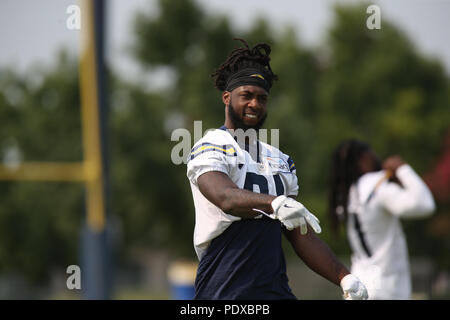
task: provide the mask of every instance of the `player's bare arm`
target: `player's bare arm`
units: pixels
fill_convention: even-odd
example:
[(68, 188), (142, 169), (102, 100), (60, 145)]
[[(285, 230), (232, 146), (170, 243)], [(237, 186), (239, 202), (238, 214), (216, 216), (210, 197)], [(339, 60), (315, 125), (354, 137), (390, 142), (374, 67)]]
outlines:
[(241, 189), (224, 173), (216, 171), (211, 171), (201, 175), (198, 179), (198, 184), (200, 192), (211, 202), (223, 211), (228, 214), (245, 218), (252, 218), (261, 214), (252, 210), (254, 208), (261, 210), (269, 214), (273, 212), (273, 209), (271, 203), (276, 197), (271, 195), (256, 193), (247, 190)]
[(299, 229), (297, 228), (290, 231), (284, 228), (284, 234), (293, 247), (296, 253), (305, 263), (309, 268), (326, 279), (337, 285), (340, 285), (342, 279), (351, 272), (340, 262), (328, 246), (328, 245), (315, 235), (315, 233), (310, 230), (304, 235), (301, 234)]

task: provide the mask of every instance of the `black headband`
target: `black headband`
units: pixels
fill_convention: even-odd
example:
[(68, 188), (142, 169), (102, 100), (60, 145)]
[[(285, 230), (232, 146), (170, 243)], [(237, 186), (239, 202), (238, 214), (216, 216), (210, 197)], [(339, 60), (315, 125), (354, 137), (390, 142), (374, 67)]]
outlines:
[(266, 72), (256, 68), (246, 68), (242, 70), (240, 70), (228, 77), (225, 89), (227, 91), (231, 91), (236, 88), (245, 85), (255, 85), (264, 88), (268, 93), (272, 85), (266, 80), (267, 76)]

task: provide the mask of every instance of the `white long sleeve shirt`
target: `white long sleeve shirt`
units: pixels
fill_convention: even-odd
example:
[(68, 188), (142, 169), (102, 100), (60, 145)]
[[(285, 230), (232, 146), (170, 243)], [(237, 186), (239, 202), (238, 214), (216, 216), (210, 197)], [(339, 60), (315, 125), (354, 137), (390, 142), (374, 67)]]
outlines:
[(403, 187), (395, 183), (384, 181), (376, 188), (385, 175), (384, 171), (366, 173), (350, 188), (348, 209), (349, 215), (347, 221), (347, 235), (352, 248), (351, 271), (366, 285), (370, 299), (411, 299), (411, 284), (407, 244), (404, 235), (399, 218), (417, 218), (426, 217), (432, 214), (435, 208), (435, 204), (431, 192), (422, 180), (409, 165), (405, 164), (397, 169), (396, 174)]

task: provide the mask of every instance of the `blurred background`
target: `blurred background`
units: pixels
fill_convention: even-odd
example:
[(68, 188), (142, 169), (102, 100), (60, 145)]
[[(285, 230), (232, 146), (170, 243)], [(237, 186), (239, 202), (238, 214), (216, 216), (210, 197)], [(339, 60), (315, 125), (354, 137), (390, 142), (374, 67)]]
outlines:
[[(86, 203), (86, 183), (77, 178), (51, 181), (12, 178), (28, 163), (76, 164), (84, 162), (82, 102), (80, 79), (81, 41), (85, 18), (81, 9), (81, 29), (69, 28), (67, 22), (72, 14), (68, 7), (81, 4), (75, 0), (2, 0), (0, 5), (0, 159), (2, 166), (0, 185), (0, 299), (81, 299), (88, 296), (89, 285), (73, 290), (67, 289), (68, 265), (80, 265), (82, 276), (88, 273), (99, 252), (108, 252), (101, 268), (108, 276), (107, 294), (96, 296), (114, 299), (176, 299), (173, 287), (178, 268), (184, 262), (195, 270), (196, 256), (193, 248), (194, 208), (184, 163), (176, 166), (171, 160), (171, 151), (178, 141), (171, 141), (171, 133), (178, 128), (186, 128), (193, 134), (193, 121), (202, 120), (203, 130), (220, 127), (225, 119), (220, 93), (214, 88), (210, 75), (239, 43), (233, 37), (245, 38), (251, 46), (264, 41), (272, 45), (272, 69), (280, 78), (271, 91), (266, 128), (280, 128), (280, 148), (295, 160), (300, 187), (299, 199), (322, 221), (322, 237), (348, 267), (350, 250), (344, 233), (332, 235), (326, 213), (328, 197), (328, 174), (332, 149), (344, 138), (355, 137), (368, 141), (382, 158), (398, 153), (423, 177), (435, 196), (437, 211), (431, 218), (403, 223), (410, 251), (414, 299), (450, 299), (450, 42), (448, 37), (450, 1), (296, 1), (118, 0), (105, 0), (104, 5), (104, 46), (105, 68), (99, 70), (104, 79), (103, 92), (105, 145), (103, 149), (106, 166), (106, 220), (100, 241), (89, 242)], [(341, 299), (340, 289), (308, 270), (285, 242), (290, 284), (298, 299)], [(381, 8), (381, 29), (369, 30), (366, 25), (367, 7), (372, 4)], [(188, 271), (182, 278), (189, 282), (191, 276)], [(101, 245), (91, 253), (93, 243)]]

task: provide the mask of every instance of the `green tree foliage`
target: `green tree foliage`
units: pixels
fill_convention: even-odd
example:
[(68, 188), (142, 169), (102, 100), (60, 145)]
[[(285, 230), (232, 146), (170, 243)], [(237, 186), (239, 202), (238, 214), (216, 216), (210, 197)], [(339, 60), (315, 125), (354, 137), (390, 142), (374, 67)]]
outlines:
[[(370, 142), (381, 158), (398, 153), (422, 175), (431, 169), (442, 145), (450, 122), (450, 115), (448, 111), (449, 93), (449, 83), (443, 67), (436, 61), (420, 55), (409, 39), (390, 23), (384, 19), (381, 30), (372, 30), (362, 27), (367, 17), (363, 6), (350, 7), (336, 7), (336, 20), (329, 33), (327, 44), (329, 55), (324, 64), (317, 97), (320, 111), (317, 120), (318, 145), (323, 151), (314, 155), (318, 166), (311, 182), (320, 188), (328, 175), (327, 165), (331, 152), (338, 142), (345, 138), (356, 137)], [(433, 244), (436, 240), (427, 232), (429, 221), (421, 221), (404, 222), (411, 253), (438, 256), (444, 252)]]
[(155, 248), (177, 248), (180, 255), (188, 255), (192, 249), (186, 243), (191, 237), (191, 230), (193, 218), (191, 214), (189, 187), (182, 183), (185, 175), (183, 168), (171, 165), (170, 158), (171, 149), (170, 136), (166, 132), (164, 126), (165, 111), (164, 106), (167, 102), (159, 95), (146, 93), (133, 85), (121, 84), (117, 87), (123, 96), (119, 102), (113, 102), (113, 110), (111, 114), (111, 166), (112, 194), (111, 201), (113, 214), (118, 216), (123, 226), (123, 233), (126, 246), (130, 245), (149, 246)]
[[(80, 120), (80, 107), (77, 66), (66, 54), (60, 54), (57, 64), (49, 71), (35, 70), (32, 77), (24, 77), (7, 70), (0, 72), (0, 151), (4, 160), (8, 160), (8, 155), (14, 150), (16, 160), (31, 162), (40, 161), (76, 162), (82, 159)], [(45, 282), (53, 268), (71, 265), (78, 255), (79, 231), (83, 214), (83, 188), (81, 184), (73, 184), (50, 182), (12, 182), (0, 181), (0, 272), (23, 274), (35, 284)]]
[(442, 66), (434, 60), (428, 59), (420, 55), (409, 40), (396, 28), (384, 19), (382, 29), (375, 30), (359, 27), (365, 23), (364, 7), (347, 8), (337, 7), (335, 24), (331, 28), (328, 40), (329, 57), (321, 83), (319, 103), (322, 113), (329, 116), (321, 117), (320, 126), (324, 141), (334, 144), (346, 136), (358, 136), (369, 141), (382, 156), (397, 153), (401, 154), (420, 172), (429, 167), (431, 162), (441, 146), (449, 118), (444, 105), (448, 103), (448, 80)]

